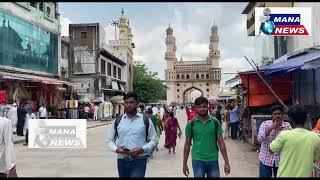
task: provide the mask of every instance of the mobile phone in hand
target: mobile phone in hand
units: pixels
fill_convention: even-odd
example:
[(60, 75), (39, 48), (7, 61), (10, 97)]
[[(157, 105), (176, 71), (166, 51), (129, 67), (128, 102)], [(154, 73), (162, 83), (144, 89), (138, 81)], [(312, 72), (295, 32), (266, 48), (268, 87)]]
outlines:
[(129, 151), (127, 152), (131, 151), (129, 149), (124, 147), (123, 150), (125, 151)]

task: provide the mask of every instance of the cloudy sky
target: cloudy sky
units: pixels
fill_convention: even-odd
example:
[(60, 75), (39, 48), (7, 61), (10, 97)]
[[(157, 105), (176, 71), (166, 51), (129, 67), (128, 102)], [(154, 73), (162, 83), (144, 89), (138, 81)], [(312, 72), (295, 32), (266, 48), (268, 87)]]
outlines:
[[(214, 22), (219, 26), (220, 42), (219, 46), (221, 53), (220, 66), (222, 69), (222, 73), (233, 73), (250, 69), (249, 65), (245, 60), (243, 56), (254, 57), (254, 47), (253, 38), (246, 35), (246, 16), (241, 14), (247, 3), (59, 3), (61, 16), (62, 36), (68, 36), (68, 24), (73, 23), (100, 23), (106, 30), (107, 40), (114, 39), (114, 27), (110, 26), (110, 21), (118, 19), (121, 14), (121, 9), (124, 8), (126, 17), (128, 16), (131, 24), (136, 46), (134, 53), (135, 60), (141, 60), (145, 62), (151, 71), (158, 72), (161, 79), (164, 79), (164, 72), (166, 65), (164, 58), (165, 48), (165, 31), (170, 21), (177, 43), (177, 57), (183, 56), (183, 60), (205, 60), (209, 52), (209, 45), (210, 29)], [(221, 86), (224, 85), (225, 80), (232, 78), (235, 74), (222, 74)]]

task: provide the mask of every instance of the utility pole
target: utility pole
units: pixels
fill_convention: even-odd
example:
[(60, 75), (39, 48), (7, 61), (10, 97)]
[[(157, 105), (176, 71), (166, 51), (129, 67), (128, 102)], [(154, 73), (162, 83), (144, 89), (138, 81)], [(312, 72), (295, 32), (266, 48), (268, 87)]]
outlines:
[(117, 40), (117, 27), (119, 27), (119, 23), (121, 23), (119, 21), (111, 20), (111, 25), (115, 27), (115, 40)]

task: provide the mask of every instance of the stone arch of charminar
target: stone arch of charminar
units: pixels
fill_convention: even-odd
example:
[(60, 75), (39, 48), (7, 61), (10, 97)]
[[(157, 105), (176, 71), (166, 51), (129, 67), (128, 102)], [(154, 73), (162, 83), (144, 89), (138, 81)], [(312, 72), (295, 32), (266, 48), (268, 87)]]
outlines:
[(177, 57), (177, 52), (178, 48), (176, 43), (176, 39), (174, 35), (174, 27), (169, 26), (166, 30), (165, 42), (166, 46), (166, 50), (164, 53), (165, 59), (167, 66), (165, 70), (165, 80), (167, 88), (167, 104), (176, 103), (183, 103), (184, 99), (184, 94), (189, 90), (193, 88), (197, 89), (201, 92), (204, 97), (209, 98), (216, 98), (219, 94), (219, 88), (221, 77), (220, 59), (219, 40), (218, 26), (214, 23), (212, 27), (209, 39), (208, 54), (206, 57), (199, 61), (194, 61), (194, 59), (188, 59), (186, 62), (181, 55), (179, 61)]
[(203, 90), (194, 86), (190, 87), (184, 90), (182, 94), (182, 99), (183, 101), (181, 102), (185, 103), (194, 102), (194, 99), (192, 99), (192, 92), (194, 91), (198, 91), (202, 94), (199, 96), (203, 96), (204, 95)]

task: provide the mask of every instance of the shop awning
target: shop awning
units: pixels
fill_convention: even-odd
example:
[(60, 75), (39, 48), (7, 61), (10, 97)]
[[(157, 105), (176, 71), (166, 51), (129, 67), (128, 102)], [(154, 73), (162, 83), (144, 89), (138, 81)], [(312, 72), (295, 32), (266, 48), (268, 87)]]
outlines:
[[(248, 96), (245, 100), (248, 106), (253, 107), (270, 105), (271, 104), (278, 103), (278, 100), (264, 83), (261, 79), (256, 73), (251, 73), (253, 74), (240, 74), (240, 77), (243, 84), (246, 88), (248, 92)], [(290, 76), (288, 74), (286, 75), (276, 76), (272, 76), (272, 78), (268, 80), (270, 81), (270, 85), (275, 93), (284, 101), (287, 101), (291, 99), (293, 94), (292, 89), (292, 84), (290, 80)]]
[(45, 84), (49, 84), (60, 85), (65, 84), (71, 86), (73, 86), (73, 83), (52, 78), (39, 76), (26, 74), (14, 73), (1, 72), (0, 78), (7, 79), (25, 80), (27, 81), (40, 82)]
[[(301, 54), (289, 57), (286, 61), (281, 62), (262, 67), (259, 68), (260, 72), (265, 72), (263, 73), (271, 75), (280, 74), (285, 74), (295, 70), (320, 67), (320, 62), (316, 60), (320, 58), (320, 50), (311, 50), (313, 51), (305, 52), (301, 53)], [(239, 72), (239, 74), (248, 74), (257, 73), (253, 70), (243, 72)]]
[(286, 61), (285, 61), (278, 63), (272, 64), (261, 68), (259, 69), (263, 71), (267, 74), (274, 74), (279, 73), (284, 74), (302, 68), (306, 62), (312, 61), (312, 60), (320, 58), (320, 50), (313, 50), (315, 51), (310, 51), (300, 55), (290, 58)]
[(316, 68), (320, 68), (320, 58), (316, 58), (318, 59), (311, 60), (307, 62), (306, 61), (302, 67), (303, 70), (307, 70)]

